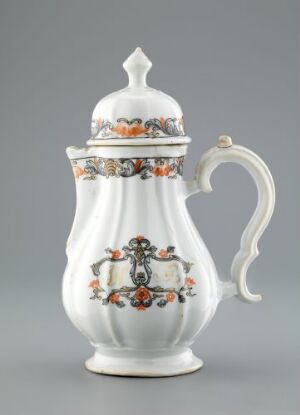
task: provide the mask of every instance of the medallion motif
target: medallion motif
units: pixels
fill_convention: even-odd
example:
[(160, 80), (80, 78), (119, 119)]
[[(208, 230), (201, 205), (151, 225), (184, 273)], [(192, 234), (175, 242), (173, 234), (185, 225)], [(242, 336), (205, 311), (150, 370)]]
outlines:
[[(172, 303), (176, 300), (180, 303), (185, 303), (187, 297), (192, 297), (196, 295), (193, 291), (195, 280), (188, 274), (193, 264), (185, 261), (179, 256), (175, 254), (175, 247), (169, 246), (165, 249), (158, 250), (156, 246), (151, 245), (150, 241), (140, 234), (129, 241), (128, 245), (123, 246), (122, 250), (112, 250), (110, 247), (105, 250), (107, 255), (99, 261), (91, 265), (92, 274), (95, 278), (89, 282), (89, 286), (92, 290), (93, 294), (89, 299), (101, 301), (102, 305), (114, 304), (119, 308), (125, 307), (126, 303), (133, 307), (139, 311), (143, 311), (150, 307), (154, 302), (159, 308), (164, 308), (168, 303)], [(161, 262), (169, 262), (176, 261), (181, 265), (184, 275), (184, 280), (180, 286), (164, 288), (159, 285), (151, 286), (151, 280), (153, 276), (151, 265), (152, 261)], [(115, 263), (127, 261), (131, 266), (129, 271), (129, 275), (133, 284), (132, 286), (123, 286), (109, 291), (101, 282), (102, 278), (101, 269), (106, 262)]]

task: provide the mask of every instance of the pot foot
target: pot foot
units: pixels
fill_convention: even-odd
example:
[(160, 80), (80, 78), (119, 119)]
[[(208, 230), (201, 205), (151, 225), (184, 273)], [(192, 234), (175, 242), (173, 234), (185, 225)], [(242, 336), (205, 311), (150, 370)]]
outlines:
[(203, 362), (193, 354), (191, 349), (186, 349), (180, 352), (161, 351), (151, 352), (150, 351), (144, 352), (125, 349), (125, 350), (120, 349), (119, 351), (113, 350), (109, 351), (97, 350), (93, 356), (85, 362), (85, 367), (90, 371), (95, 373), (120, 376), (147, 377), (162, 377), (173, 376), (191, 373), (199, 369), (203, 366)]

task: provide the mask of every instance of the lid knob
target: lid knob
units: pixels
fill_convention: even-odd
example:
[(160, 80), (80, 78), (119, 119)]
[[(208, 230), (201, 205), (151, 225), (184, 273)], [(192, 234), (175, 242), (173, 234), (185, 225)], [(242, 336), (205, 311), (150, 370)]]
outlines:
[(129, 56), (123, 64), (123, 66), (128, 75), (129, 81), (128, 87), (137, 87), (142, 88), (147, 86), (146, 80), (146, 76), (152, 66), (152, 63), (144, 53), (140, 47), (137, 47), (133, 53)]

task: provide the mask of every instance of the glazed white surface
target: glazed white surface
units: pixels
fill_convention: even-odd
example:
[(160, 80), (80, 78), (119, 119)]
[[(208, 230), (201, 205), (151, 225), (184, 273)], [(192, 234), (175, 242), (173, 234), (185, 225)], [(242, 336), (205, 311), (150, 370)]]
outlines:
[(126, 60), (123, 64), (123, 66), (128, 75), (129, 82), (127, 87), (112, 93), (102, 98), (95, 107), (92, 115), (91, 128), (92, 137), (88, 142), (89, 145), (102, 145), (101, 142), (119, 140), (133, 141), (138, 140), (141, 142), (145, 140), (149, 142), (149, 138), (157, 140), (161, 139), (170, 143), (171, 136), (185, 136), (184, 130), (183, 115), (180, 105), (175, 99), (161, 91), (155, 89), (148, 86), (146, 80), (147, 74), (152, 66), (151, 62), (139, 46)]
[[(95, 345), (104, 345), (108, 347), (126, 347), (140, 349), (169, 348), (176, 345), (187, 346), (191, 344), (194, 337), (214, 314), (218, 300), (216, 271), (212, 259), (192, 222), (185, 205), (181, 176), (171, 181), (168, 177), (156, 177), (144, 181), (137, 176), (129, 178), (99, 177), (93, 181), (76, 180), (77, 206), (73, 227), (67, 245), (68, 265), (64, 278), (64, 305), (71, 320), (89, 339)], [(189, 299), (183, 304), (175, 302), (162, 309), (153, 305), (142, 313), (129, 306), (119, 309), (110, 304), (104, 307), (96, 301), (90, 300), (91, 290), (87, 284), (94, 278), (89, 266), (105, 256), (105, 248), (120, 249), (132, 238), (141, 234), (159, 249), (172, 245), (176, 247), (176, 254), (185, 260), (193, 263), (190, 274), (196, 281), (194, 289), (197, 295)], [(155, 264), (158, 272), (165, 273), (167, 268), (165, 264)], [(122, 280), (122, 285), (130, 285), (130, 276)], [(156, 285), (164, 282), (159, 278)]]
[[(159, 376), (159, 356), (165, 358), (161, 376), (190, 372), (202, 366), (194, 363), (196, 358), (187, 351), (196, 335), (203, 331), (213, 316), (220, 300), (235, 295), (246, 301), (256, 301), (258, 297), (253, 297), (247, 290), (245, 278), (247, 268), (257, 253), (256, 247), (258, 239), (269, 221), (274, 207), (274, 186), (270, 173), (262, 160), (252, 152), (240, 146), (224, 145), (224, 138), (219, 141), (220, 147), (215, 147), (204, 154), (196, 170), (195, 179), (186, 183), (179, 174), (175, 180), (168, 177), (152, 177), (144, 181), (137, 175), (130, 177), (107, 177), (99, 175), (95, 180), (76, 179), (77, 205), (74, 222), (67, 244), (68, 263), (63, 280), (63, 300), (66, 311), (73, 324), (84, 334), (96, 349), (96, 355), (85, 364), (94, 372), (131, 375), (128, 367), (132, 367), (132, 375), (147, 376)], [(154, 303), (142, 312), (128, 304), (120, 309), (114, 304), (101, 305), (101, 301), (90, 299), (92, 293), (89, 283), (94, 277), (90, 266), (105, 256), (105, 248), (119, 250), (137, 235), (142, 235), (160, 250), (174, 245), (176, 254), (185, 261), (193, 264), (188, 274), (195, 282), (193, 289), (194, 297), (187, 297), (183, 304), (176, 300), (161, 308)], [(214, 263), (205, 245), (191, 219), (185, 204), (186, 197), (200, 191), (210, 191), (209, 176), (218, 164), (228, 161), (237, 162), (249, 170), (257, 184), (259, 195), (258, 207), (243, 236), (240, 251), (233, 264), (232, 281), (222, 283), (218, 278)], [(180, 157), (186, 153), (187, 145), (171, 145), (165, 146), (91, 147), (87, 149), (67, 148), (70, 160), (98, 157), (108, 158), (169, 157)], [(150, 286), (181, 287), (186, 276), (178, 266), (152, 261), (153, 273)], [(129, 263), (113, 264), (113, 283), (104, 286), (108, 291), (114, 288), (133, 285), (129, 273)], [(119, 359), (123, 359), (122, 369), (117, 373), (114, 357), (117, 353)], [(176, 367), (175, 356), (184, 363), (181, 368)], [(149, 365), (153, 365), (153, 372), (149, 372)], [(107, 278), (104, 271), (101, 278)], [(134, 359), (138, 354), (140, 359)]]

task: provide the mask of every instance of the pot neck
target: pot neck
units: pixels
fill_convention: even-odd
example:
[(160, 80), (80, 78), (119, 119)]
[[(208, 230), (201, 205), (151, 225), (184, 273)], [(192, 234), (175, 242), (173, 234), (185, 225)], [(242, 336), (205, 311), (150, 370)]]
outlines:
[(79, 148), (74, 146), (66, 148), (66, 152), (70, 160), (90, 158), (119, 159), (133, 159), (156, 158), (172, 158), (185, 156), (187, 152), (187, 144), (177, 144), (175, 145), (153, 145), (141, 146), (137, 145), (125, 146), (119, 146), (115, 145), (111, 146), (91, 146), (83, 148)]

